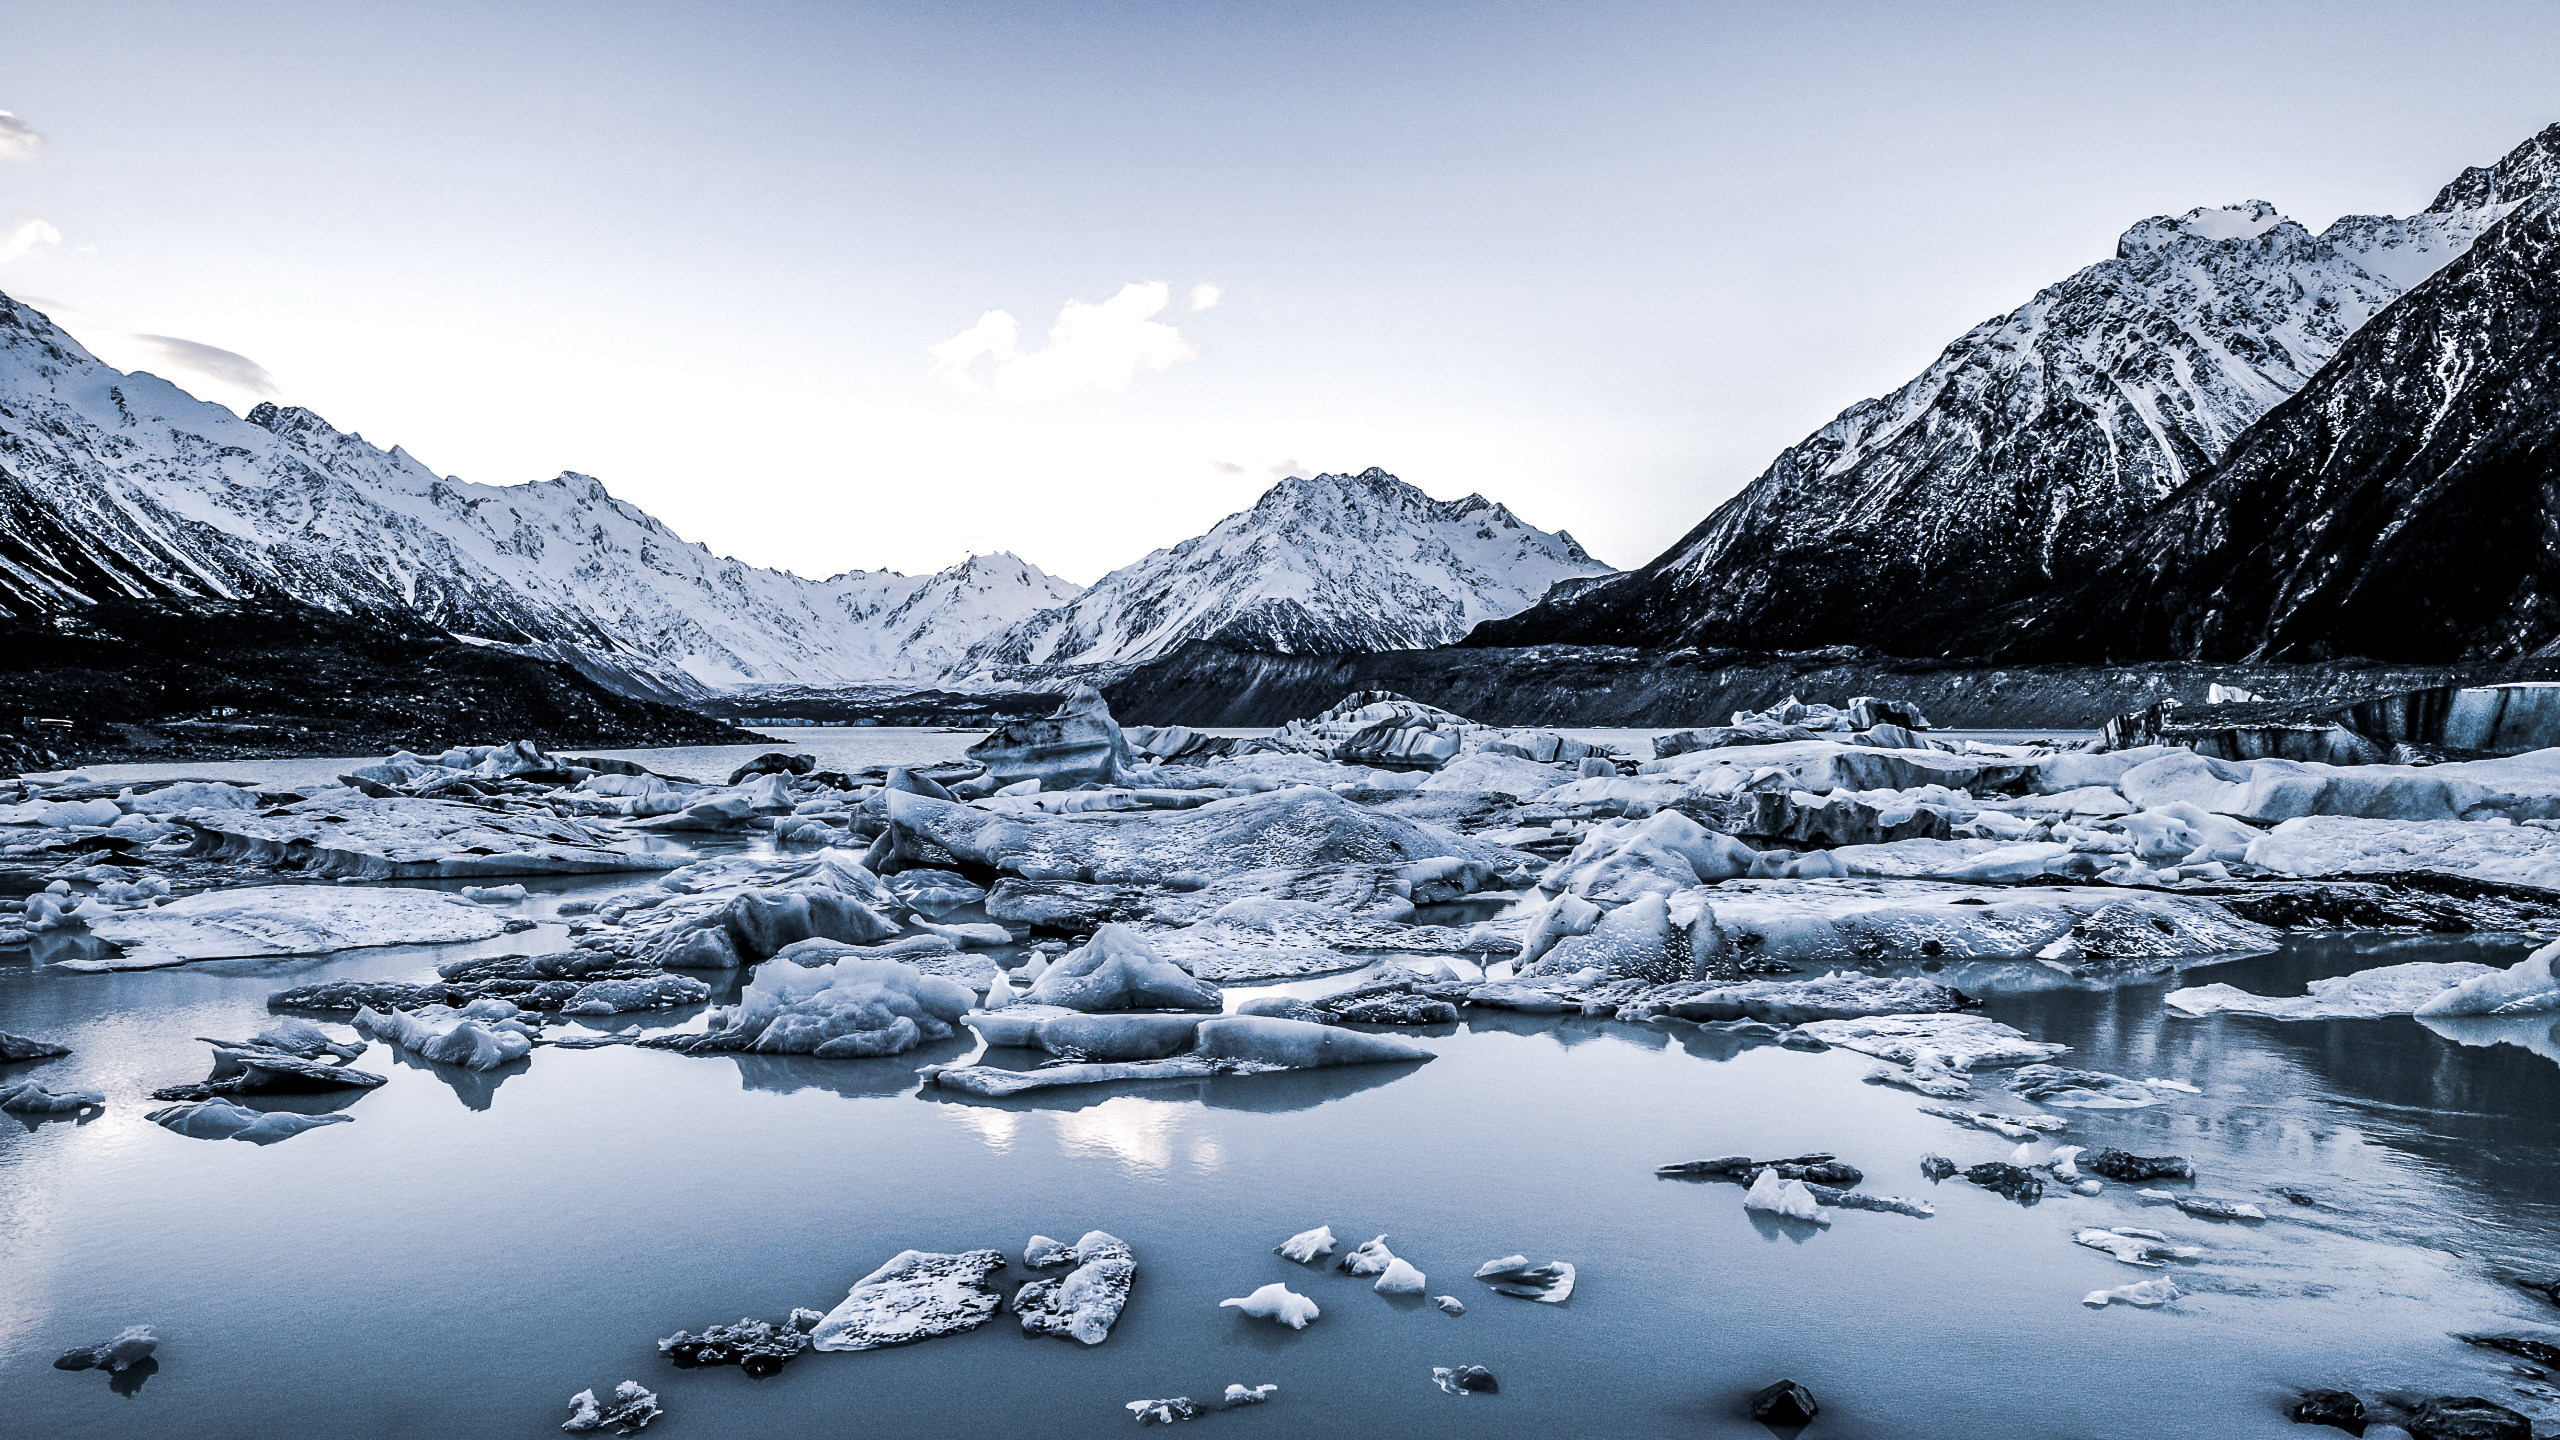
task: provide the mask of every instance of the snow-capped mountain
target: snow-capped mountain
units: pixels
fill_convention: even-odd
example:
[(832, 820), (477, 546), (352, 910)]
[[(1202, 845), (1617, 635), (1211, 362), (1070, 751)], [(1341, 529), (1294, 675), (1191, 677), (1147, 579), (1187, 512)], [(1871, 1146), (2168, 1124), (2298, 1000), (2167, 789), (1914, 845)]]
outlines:
[(1559, 581), (1611, 573), (1566, 533), (1538, 530), (1479, 495), (1441, 502), (1380, 469), (1283, 480), (1264, 493), (1252, 508), (1226, 517), (1206, 533), (1116, 570), (1071, 602), (1036, 614), (974, 648), (954, 678), (988, 678), (1048, 667), (1132, 664), (1195, 640), (1213, 640), (1239, 648), (1294, 654), (1369, 652), (1450, 644), (1479, 622), (1525, 609)]
[(2124, 233), (2116, 253), (1961, 336), (1921, 375), (1886, 398), (1862, 401), (1794, 447), (1668, 551), (1639, 570), (1477, 631), (1471, 644), (1570, 642), (1794, 648), (1847, 642), (1928, 655), (1954, 626), (1996, 604), (2089, 574), (2177, 487), (2216, 462), (2244, 429), (2304, 385), (2373, 316), (2456, 257), (2560, 171), (2560, 124), (2490, 166), (2469, 168), (2420, 213), (2404, 218), (2347, 216), (2315, 236), (2262, 201), (2146, 220)]
[(830, 683), (930, 677), (1009, 624), (1073, 598), (1080, 590), (1010, 555), (977, 556), (930, 577), (861, 570), (815, 581), (713, 555), (582, 474), (500, 488), (440, 477), (398, 448), (384, 451), (304, 410), (261, 405), (245, 420), (146, 373), (123, 374), (102, 363), (38, 312), (0, 295), (0, 607), (25, 613), (114, 596), (286, 596), (336, 610), (402, 606), (459, 633), (569, 648), (692, 691), (748, 683)]
[(2446, 662), (2560, 652), (2560, 345), (2560, 186), (2528, 202), (2357, 334), (2309, 385), (2242, 434), (2216, 469), (2178, 492), (2095, 577), (1985, 617), (1954, 644), (2015, 659), (2327, 660), (2357, 655), (2388, 661)]

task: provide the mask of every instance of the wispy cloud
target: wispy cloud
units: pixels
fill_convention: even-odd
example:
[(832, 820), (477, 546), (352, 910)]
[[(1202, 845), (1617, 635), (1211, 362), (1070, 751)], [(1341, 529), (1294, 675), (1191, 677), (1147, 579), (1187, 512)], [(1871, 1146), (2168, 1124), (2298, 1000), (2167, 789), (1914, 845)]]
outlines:
[(1104, 303), (1067, 300), (1049, 331), (1044, 348), (1023, 349), (1018, 321), (1006, 310), (986, 311), (975, 324), (950, 339), (927, 348), (934, 359), (933, 373), (955, 388), (1013, 403), (1038, 403), (1094, 393), (1124, 393), (1139, 374), (1161, 372), (1200, 355), (1199, 347), (1173, 326), (1153, 319), (1171, 304), (1171, 287), (1158, 282), (1129, 284)]
[(273, 375), (252, 359), (233, 351), (177, 337), (147, 334), (127, 334), (124, 338), (141, 359), (141, 364), (121, 366), (126, 369), (145, 369), (181, 384), (187, 377), (204, 380), (267, 399), (283, 393)]
[(13, 220), (0, 223), (0, 264), (29, 256), (41, 245), (57, 244), (63, 239), (57, 228), (39, 216), (23, 215)]
[(12, 112), (0, 111), (0, 162), (28, 162), (37, 158), (45, 147), (45, 137)]
[(1196, 313), (1213, 309), (1220, 303), (1223, 293), (1222, 287), (1205, 282), (1193, 285), (1189, 295), (1189, 310)]

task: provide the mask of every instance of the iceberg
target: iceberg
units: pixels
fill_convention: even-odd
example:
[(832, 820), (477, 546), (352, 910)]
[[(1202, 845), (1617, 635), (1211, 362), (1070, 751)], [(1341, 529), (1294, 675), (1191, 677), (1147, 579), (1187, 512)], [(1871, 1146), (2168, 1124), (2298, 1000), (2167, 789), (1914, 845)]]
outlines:
[(1224, 1299), (1220, 1303), (1221, 1308), (1237, 1308), (1246, 1316), (1268, 1319), (1293, 1329), (1302, 1329), (1322, 1312), (1316, 1303), (1307, 1297), (1288, 1290), (1284, 1284), (1275, 1282), (1256, 1289), (1247, 1296)]
[(715, 1027), (700, 1036), (654, 1038), (660, 1046), (695, 1054), (748, 1051), (848, 1058), (895, 1055), (913, 1049), (925, 1041), (950, 1038), (978, 998), (966, 985), (893, 960), (846, 958), (822, 965), (763, 965), (743, 991), (739, 1004), (715, 1015)]
[(1299, 1264), (1311, 1264), (1321, 1257), (1332, 1254), (1338, 1243), (1329, 1227), (1319, 1227), (1293, 1236), (1274, 1249), (1276, 1253)]
[(2505, 973), (2475, 962), (2409, 962), (2309, 982), (2303, 997), (2263, 997), (2225, 983), (2174, 990), (2163, 1002), (2175, 1013), (2192, 1016), (2232, 1013), (2295, 1020), (2368, 1018), (2429, 1013), (2425, 1007), (2462, 989), (2465, 985)]
[(97, 971), (163, 968), (202, 960), (320, 954), (361, 947), (460, 943), (491, 938), (503, 933), (505, 922), (476, 904), (440, 892), (380, 887), (289, 885), (203, 891), (157, 908), (91, 915), (90, 932), (123, 950), (117, 957), (65, 960), (66, 968)]
[(2560, 940), (2539, 948), (2508, 969), (2474, 977), (2423, 1002), (2413, 1013), (2419, 1017), (2500, 1016), (2535, 1013), (2560, 1008)]
[(1435, 1053), (1402, 1040), (1303, 1021), (1269, 1017), (1233, 1016), (1204, 1022), (1199, 1028), (1197, 1054), (1210, 1059), (1276, 1068), (1303, 1069), (1357, 1064), (1426, 1061), (1435, 1058)]
[(830, 1351), (857, 1351), (916, 1342), (978, 1328), (995, 1314), (1003, 1298), (991, 1280), (1007, 1264), (1002, 1252), (986, 1248), (952, 1255), (906, 1250), (855, 1284), (846, 1297), (810, 1332), (815, 1349)]
[(1023, 998), (1031, 1003), (1060, 1006), (1085, 1012), (1163, 1009), (1216, 1012), (1223, 1005), (1218, 988), (1199, 981), (1160, 954), (1134, 927), (1112, 922), (1099, 927), (1085, 944), (1054, 962), (1028, 987)]
[(1387, 1266), (1380, 1274), (1372, 1288), (1376, 1293), (1390, 1295), (1423, 1295), (1427, 1290), (1427, 1275), (1400, 1257), (1391, 1257)]
[(1067, 1275), (1031, 1281), (1022, 1287), (1012, 1302), (1025, 1332), (1071, 1338), (1091, 1347), (1104, 1341), (1129, 1296), (1136, 1266), (1127, 1244), (1099, 1230), (1086, 1233), (1065, 1257), (1077, 1267)]
[(1745, 1209), (1765, 1211), (1785, 1217), (1827, 1226), (1832, 1223), (1831, 1217), (1823, 1213), (1816, 1198), (1803, 1182), (1798, 1180), (1781, 1180), (1773, 1169), (1763, 1169), (1754, 1180), (1744, 1198)]

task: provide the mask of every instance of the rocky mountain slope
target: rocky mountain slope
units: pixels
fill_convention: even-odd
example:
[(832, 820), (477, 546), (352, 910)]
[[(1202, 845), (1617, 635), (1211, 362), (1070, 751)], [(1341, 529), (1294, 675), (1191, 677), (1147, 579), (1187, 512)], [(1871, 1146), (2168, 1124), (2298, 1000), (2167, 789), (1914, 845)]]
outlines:
[(1958, 650), (2025, 659), (2141, 658), (2318, 660), (2344, 656), (2427, 662), (2560, 653), (2560, 187), (2521, 208), (2357, 334), (2310, 385), (2243, 434), (2217, 469), (2183, 489), (2093, 578), (1992, 615), (1949, 642)]
[(1950, 629), (1991, 606), (2094, 572), (2169, 493), (2218, 460), (2242, 431), (2309, 381), (2375, 314), (2459, 255), (2560, 171), (2560, 125), (2552, 126), (2493, 166), (2468, 169), (2416, 216), (2347, 216), (2316, 236), (2261, 202), (2147, 220), (2125, 233), (2116, 253), (1959, 338), (1921, 375), (1887, 398), (1860, 402), (1792, 449), (1664, 555), (1624, 576), (1478, 630), (1469, 643), (1502, 646), (1554, 642), (1801, 647), (1855, 642), (1903, 653), (1938, 653)]
[(1481, 622), (1527, 608), (1556, 583), (1610, 573), (1566, 533), (1541, 531), (1479, 495), (1443, 502), (1375, 467), (1358, 474), (1286, 479), (1267, 490), (1251, 509), (1228, 516), (1206, 533), (1116, 570), (1071, 602), (1030, 617), (974, 648), (954, 677), (1033, 679), (1063, 667), (1131, 665), (1195, 640), (1286, 654), (1354, 653), (1450, 644)]
[(125, 375), (98, 361), (40, 313), (0, 295), (0, 611), (24, 615), (123, 597), (283, 597), (345, 612), (398, 607), (458, 633), (567, 647), (596, 659), (595, 674), (628, 669), (693, 692), (740, 683), (840, 682), (930, 676), (1006, 625), (1072, 598), (1078, 589), (1009, 555), (979, 556), (930, 577), (857, 570), (817, 582), (715, 556), (581, 474), (504, 488), (441, 478), (397, 447), (386, 452), (304, 410), (261, 405), (245, 420), (147, 374)]

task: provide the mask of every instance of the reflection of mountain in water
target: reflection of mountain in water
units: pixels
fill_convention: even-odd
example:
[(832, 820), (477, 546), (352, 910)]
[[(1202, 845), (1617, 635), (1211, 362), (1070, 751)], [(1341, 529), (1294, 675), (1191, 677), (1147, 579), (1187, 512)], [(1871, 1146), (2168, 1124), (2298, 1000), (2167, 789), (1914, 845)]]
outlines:
[[(2166, 1012), (2156, 982), (2097, 992), (2062, 990), (1991, 996), (1985, 1012), (2036, 1037), (2074, 1047), (2056, 1063), (2139, 1078), (2158, 1076), (2194, 1083), (2206, 1092), (2152, 1109), (2073, 1113), (2073, 1142), (2166, 1154), (2211, 1143), (2243, 1152), (2248, 1170), (2206, 1176), (2204, 1189), (2262, 1197), (2279, 1185), (2298, 1187), (2323, 1202), (2302, 1216), (2443, 1244), (2450, 1183), (2472, 1192), (2456, 1201), (2525, 1220), (2518, 1241), (2560, 1232), (2560, 1149), (2548, 1119), (2560, 1109), (2552, 1015), (2431, 1027), (2406, 1017), (2307, 1022), (2228, 1014), (2193, 1019)], [(2311, 980), (2416, 960), (2511, 965), (2527, 946), (2513, 937), (2364, 935), (2296, 938), (2266, 955), (2190, 971), (2186, 984), (2228, 982), (2259, 994), (2300, 994)], [(1994, 1073), (1976, 1076), (1976, 1094), (2010, 1100)]]

